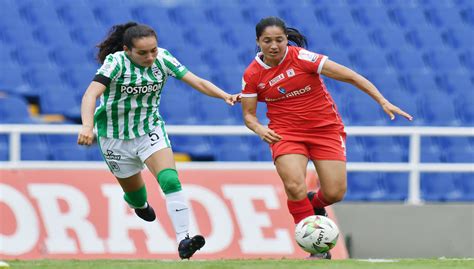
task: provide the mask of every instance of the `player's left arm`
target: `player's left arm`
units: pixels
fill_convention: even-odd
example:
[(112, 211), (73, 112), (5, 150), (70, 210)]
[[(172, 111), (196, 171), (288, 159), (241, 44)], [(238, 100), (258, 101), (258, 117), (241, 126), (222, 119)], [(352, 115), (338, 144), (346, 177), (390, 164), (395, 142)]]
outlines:
[(321, 71), (322, 75), (341, 81), (352, 84), (373, 98), (383, 109), (390, 117), (393, 121), (396, 113), (406, 118), (411, 121), (413, 118), (411, 115), (402, 110), (398, 107), (390, 103), (378, 90), (371, 82), (364, 77), (352, 70), (346, 67), (328, 59), (324, 64)]
[(190, 86), (204, 94), (209, 96), (223, 99), (226, 103), (230, 105), (234, 105), (235, 103), (240, 101), (240, 94), (236, 94), (232, 95), (226, 92), (215, 85), (211, 82), (205, 79), (202, 79), (189, 71), (180, 79)]

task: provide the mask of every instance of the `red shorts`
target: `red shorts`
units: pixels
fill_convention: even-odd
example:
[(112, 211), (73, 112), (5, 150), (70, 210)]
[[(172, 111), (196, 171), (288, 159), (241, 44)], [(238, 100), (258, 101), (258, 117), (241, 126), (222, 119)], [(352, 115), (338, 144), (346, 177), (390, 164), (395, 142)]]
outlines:
[(273, 160), (275, 161), (277, 157), (287, 154), (301, 154), (306, 156), (312, 160), (337, 160), (346, 161), (346, 133), (343, 131), (322, 131), (324, 132), (317, 133), (303, 134), (279, 133), (283, 138), (281, 141), (270, 145)]

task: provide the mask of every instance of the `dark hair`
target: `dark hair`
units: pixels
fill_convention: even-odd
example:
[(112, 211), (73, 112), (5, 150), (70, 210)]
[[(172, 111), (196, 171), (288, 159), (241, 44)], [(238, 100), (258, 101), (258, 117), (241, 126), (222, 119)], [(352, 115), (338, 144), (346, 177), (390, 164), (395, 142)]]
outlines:
[(133, 46), (133, 39), (151, 36), (157, 37), (156, 32), (150, 27), (146, 25), (135, 23), (137, 22), (129, 22), (122, 24), (114, 25), (110, 30), (106, 38), (98, 45), (99, 51), (97, 55), (97, 60), (101, 63), (103, 63), (107, 55), (118, 51), (122, 51), (124, 45), (131, 49)]
[(287, 36), (289, 41), (289, 45), (294, 45), (305, 48), (307, 47), (307, 41), (306, 37), (302, 34), (295, 28), (287, 27), (285, 23), (281, 18), (273, 16), (262, 18), (256, 26), (256, 34), (257, 40), (261, 36), (264, 30), (269, 26), (276, 26), (281, 28)]

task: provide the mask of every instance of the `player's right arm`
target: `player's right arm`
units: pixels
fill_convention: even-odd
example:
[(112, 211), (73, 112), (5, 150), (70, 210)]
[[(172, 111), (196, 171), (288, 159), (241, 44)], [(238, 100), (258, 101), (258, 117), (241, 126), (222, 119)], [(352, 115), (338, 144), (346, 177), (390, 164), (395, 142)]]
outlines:
[(82, 99), (81, 110), (82, 128), (78, 135), (78, 139), (77, 143), (80, 145), (91, 145), (93, 141), (94, 136), (93, 132), (94, 122), (94, 114), (96, 103), (97, 98), (102, 95), (106, 88), (104, 84), (94, 81), (92, 81), (84, 94)]
[(241, 100), (244, 121), (246, 126), (260, 137), (264, 141), (270, 144), (280, 141), (283, 138), (275, 132), (269, 128), (260, 124), (256, 115), (257, 101), (257, 97), (243, 97)]

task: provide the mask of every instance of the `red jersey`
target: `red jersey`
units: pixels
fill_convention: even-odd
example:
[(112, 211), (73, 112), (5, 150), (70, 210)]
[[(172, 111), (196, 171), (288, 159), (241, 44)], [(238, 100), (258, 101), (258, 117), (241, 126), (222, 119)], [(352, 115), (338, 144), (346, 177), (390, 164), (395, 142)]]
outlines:
[(299, 47), (288, 46), (285, 55), (280, 63), (274, 67), (270, 67), (261, 60), (262, 52), (258, 53), (255, 58), (245, 71), (243, 77), (242, 97), (257, 97), (259, 102), (267, 102), (267, 116), (270, 120), (269, 127), (275, 131), (310, 132), (315, 128), (327, 130), (343, 130), (344, 126), (335, 104), (322, 79), (320, 73), (327, 57)]

